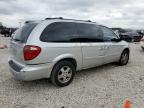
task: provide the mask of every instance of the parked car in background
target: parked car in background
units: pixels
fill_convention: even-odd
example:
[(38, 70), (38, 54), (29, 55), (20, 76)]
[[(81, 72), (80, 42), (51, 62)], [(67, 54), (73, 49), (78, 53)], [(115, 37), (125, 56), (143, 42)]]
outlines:
[(120, 33), (119, 35), (121, 39), (127, 41), (128, 42), (132, 42), (132, 37), (128, 34), (130, 33), (124, 32), (126, 33)]
[(130, 38), (126, 30), (121, 28), (112, 28), (113, 31), (123, 40), (128, 41), (126, 42), (131, 42), (132, 40), (131, 36)]
[(140, 42), (140, 41), (142, 37), (140, 34), (135, 31), (131, 32), (128, 33), (131, 38), (132, 36), (132, 42)]
[(118, 28), (111, 28), (115, 31), (113, 32), (117, 32), (118, 35), (119, 33), (119, 37), (123, 40), (127, 41), (128, 42), (140, 42), (141, 39), (143, 35), (139, 32), (138, 32), (135, 30), (126, 29)]
[(143, 38), (144, 34), (144, 30), (137, 30), (137, 34), (138, 32), (140, 36), (141, 35)]
[(144, 35), (143, 38), (142, 37), (140, 44), (141, 42), (141, 47), (144, 51)]
[(87, 21), (77, 20), (58, 18), (46, 18), (45, 20), (39, 21), (31, 21), (26, 23), (23, 27), (16, 31), (12, 38), (10, 48), (11, 46), (11, 52), (10, 57), (8, 61), (11, 73), (18, 79), (27, 81), (30, 80), (34, 80), (44, 78), (50, 78), (53, 84), (60, 86), (65, 86), (69, 85), (72, 81), (74, 77), (76, 71), (90, 68), (94, 67), (113, 62), (117, 62), (121, 65), (125, 65), (128, 63), (130, 50), (127, 42), (121, 40), (112, 30), (107, 27), (98, 24), (93, 22)]
[(3, 37), (11, 37), (12, 33), (14, 33), (15, 32), (17, 28), (9, 28), (3, 27), (5, 28), (1, 29), (1, 34), (5, 36)]
[(128, 42), (140, 42), (140, 41), (142, 37), (139, 33), (135, 32), (125, 32), (127, 33), (122, 33), (121, 32), (120, 37)]
[(3, 26), (1, 22), (0, 23), (0, 35), (1, 33), (1, 32), (3, 28)]
[(10, 37), (10, 32), (8, 28), (4, 28), (1, 30), (1, 34), (5, 36), (3, 37)]

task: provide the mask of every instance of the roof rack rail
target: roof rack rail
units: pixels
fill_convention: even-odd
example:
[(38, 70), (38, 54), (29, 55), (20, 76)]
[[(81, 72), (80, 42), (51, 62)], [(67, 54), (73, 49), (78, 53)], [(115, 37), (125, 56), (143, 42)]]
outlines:
[(34, 21), (25, 21), (25, 24), (33, 22)]
[(91, 20), (87, 20), (89, 22), (93, 22)]
[(83, 20), (71, 19), (65, 19), (62, 17), (57, 17), (55, 18), (45, 18), (45, 20), (55, 19), (59, 19), (70, 20), (79, 21), (92, 22), (91, 20)]
[(45, 18), (45, 20), (54, 19), (63, 19), (63, 17), (57, 17), (53, 18)]
[(32, 23), (40, 21), (43, 21), (41, 20), (29, 20), (24, 22), (25, 24)]

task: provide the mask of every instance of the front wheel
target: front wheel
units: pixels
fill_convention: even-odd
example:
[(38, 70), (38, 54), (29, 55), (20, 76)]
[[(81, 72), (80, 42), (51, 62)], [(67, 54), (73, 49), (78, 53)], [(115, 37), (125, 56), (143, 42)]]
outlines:
[(63, 87), (69, 85), (72, 81), (75, 74), (76, 69), (75, 68), (75, 67), (71, 62), (67, 61), (62, 61), (55, 65), (51, 75), (51, 79), (52, 83), (58, 86)]
[(129, 60), (129, 51), (128, 50), (124, 50), (121, 55), (119, 62), (119, 65), (122, 66), (127, 64)]

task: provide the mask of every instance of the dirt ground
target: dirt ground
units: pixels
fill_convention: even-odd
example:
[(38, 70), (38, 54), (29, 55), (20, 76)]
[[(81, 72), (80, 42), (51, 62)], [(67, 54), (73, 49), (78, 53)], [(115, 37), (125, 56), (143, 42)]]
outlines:
[[(9, 55), (9, 49), (0, 49), (0, 108), (123, 108), (124, 101), (127, 99), (131, 100), (132, 108), (144, 108), (144, 53), (141, 49), (139, 44), (130, 43), (131, 53), (129, 64), (125, 66), (118, 66), (115, 64), (110, 64), (99, 67), (78, 72), (75, 76), (74, 80), (69, 86), (61, 88), (53, 86), (47, 79), (39, 80), (36, 81), (24, 82), (16, 80), (13, 77), (9, 72), (7, 60)], [(0, 36), (0, 44), (7, 43), (9, 46), (9, 38), (5, 38)]]

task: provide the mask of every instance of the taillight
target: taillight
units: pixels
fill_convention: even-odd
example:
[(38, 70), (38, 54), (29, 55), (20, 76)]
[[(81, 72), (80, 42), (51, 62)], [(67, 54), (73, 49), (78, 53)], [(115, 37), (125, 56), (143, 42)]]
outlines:
[(23, 52), (24, 56), (24, 59), (27, 60), (32, 60), (37, 57), (40, 53), (41, 52), (41, 48), (38, 46), (30, 45), (26, 45), (24, 48)]

